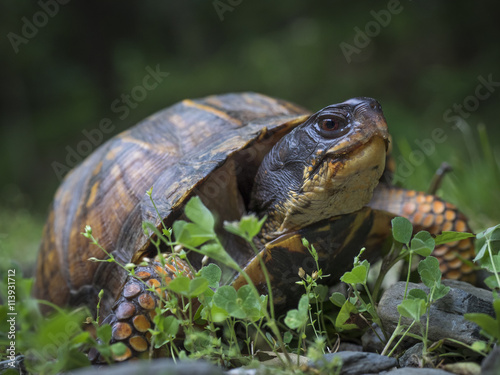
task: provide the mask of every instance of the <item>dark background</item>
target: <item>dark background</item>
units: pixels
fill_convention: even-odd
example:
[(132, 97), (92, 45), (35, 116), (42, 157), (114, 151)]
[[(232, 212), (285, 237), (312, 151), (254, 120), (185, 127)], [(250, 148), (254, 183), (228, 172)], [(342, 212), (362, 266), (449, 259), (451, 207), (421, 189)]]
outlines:
[[(499, 220), (498, 148), (499, 87), (492, 87), (488, 98), (470, 102), (475, 109), (467, 112), (458, 129), (455, 122), (442, 118), (455, 104), (461, 104), (470, 96), (474, 97), (481, 77), (500, 83), (500, 29), (498, 18), (500, 7), (498, 2), (373, 1), (252, 1), (248, 0), (107, 2), (72, 0), (63, 5), (54, 1), (3, 1), (0, 7), (0, 81), (2, 85), (0, 107), (0, 241), (6, 252), (28, 264), (32, 263), (50, 201), (60, 181), (53, 164), (65, 165), (69, 150), (76, 150), (86, 138), (83, 132), (98, 129), (102, 118), (112, 119), (112, 131), (101, 135), (107, 139), (154, 112), (183, 99), (225, 92), (254, 91), (290, 100), (315, 111), (326, 105), (357, 96), (373, 96), (381, 102), (394, 138), (395, 154), (407, 159), (419, 147), (417, 142), (430, 138), (434, 129), (442, 128), (447, 141), (433, 144), (436, 149), (421, 159), (402, 185), (426, 190), (433, 173), (444, 159), (454, 165), (456, 172), (447, 177), (440, 194), (463, 207), (478, 230)], [(154, 68), (170, 74), (122, 119), (111, 104), (140, 86), (148, 68)], [(347, 58), (340, 47), (348, 44), (356, 51)], [(46, 4), (54, 14), (46, 16), (41, 4)], [(484, 124), (485, 133), (478, 133), (477, 124)], [(26, 23), (35, 23), (35, 31), (29, 27)], [(363, 39), (359, 32), (371, 34)]]

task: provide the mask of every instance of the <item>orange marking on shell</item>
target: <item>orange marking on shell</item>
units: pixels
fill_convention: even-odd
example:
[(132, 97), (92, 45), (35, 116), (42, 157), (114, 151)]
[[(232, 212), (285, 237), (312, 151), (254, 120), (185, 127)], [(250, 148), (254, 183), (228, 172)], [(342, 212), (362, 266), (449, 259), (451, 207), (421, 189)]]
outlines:
[(426, 215), (422, 223), (422, 225), (426, 228), (428, 228), (432, 226), (434, 222), (434, 216), (431, 214), (427, 214), (429, 215)]
[(412, 197), (416, 196), (416, 193), (418, 193), (414, 190), (410, 190), (406, 192), (406, 196), (408, 197)]
[(459, 232), (465, 232), (467, 230), (467, 226), (465, 222), (462, 220), (457, 220), (455, 223), (455, 230)]
[(444, 246), (439, 246), (434, 249), (433, 254), (434, 256), (439, 257), (443, 256), (448, 250), (448, 247)]
[(192, 100), (187, 99), (182, 101), (182, 103), (186, 106), (197, 108), (206, 112), (212, 113), (214, 115), (221, 118), (238, 125), (240, 125), (243, 123), (241, 121), (237, 119), (232, 117), (225, 112), (219, 110), (213, 107), (205, 105), (195, 102)]
[(431, 210), (431, 205), (427, 203), (425, 203), (419, 206), (419, 211), (426, 213), (429, 213)]
[(456, 212), (453, 210), (447, 210), (445, 213), (445, 217), (447, 221), (451, 221), (455, 220), (456, 216)]
[(462, 274), (463, 273), (459, 270), (447, 270), (449, 271), (445, 271), (444, 273), (447, 279), (452, 279), (456, 280), (461, 278)]
[(142, 307), (147, 310), (151, 310), (155, 308), (155, 301), (153, 297), (150, 294), (144, 293), (138, 297), (138, 301), (141, 307)]
[(403, 206), (402, 213), (403, 211), (403, 215), (405, 215), (409, 216), (414, 213), (417, 207), (415, 203), (413, 202), (406, 202)]
[(146, 332), (151, 326), (151, 325), (148, 319), (143, 315), (139, 315), (133, 318), (133, 324), (136, 329), (140, 332)]
[(459, 241), (458, 248), (463, 251), (464, 250), (473, 248), (472, 247), (472, 240), (470, 239), (464, 239)]
[(425, 202), (425, 196), (423, 194), (419, 194), (416, 198), (417, 203), (422, 204), (426, 203)]
[(161, 285), (159, 281), (156, 279), (151, 279), (146, 282), (146, 283), (149, 287), (153, 287), (156, 288), (160, 286)]
[(132, 356), (132, 352), (131, 352), (130, 348), (126, 347), (125, 353), (119, 356), (115, 355), (113, 355), (113, 358), (114, 360), (119, 362), (124, 361), (128, 359)]
[(152, 321), (154, 321), (154, 317), (155, 318), (157, 314), (155, 310), (150, 310), (152, 311), (148, 311), (150, 312), (148, 313), (151, 320)]
[(417, 212), (414, 216), (412, 222), (413, 220), (414, 224), (420, 225), (423, 219), (423, 213), (419, 212)]
[(434, 196), (430, 195), (427, 195), (425, 199), (427, 203), (432, 203), (433, 199), (434, 201)]
[(139, 336), (134, 336), (129, 339), (129, 343), (132, 348), (138, 352), (143, 352), (147, 350), (148, 348), (148, 344), (146, 340), (143, 337)]
[(139, 279), (144, 280), (146, 280), (151, 277), (151, 274), (149, 272), (143, 271), (139, 271), (141, 272), (137, 272), (136, 275)]
[(117, 340), (123, 340), (127, 338), (131, 335), (132, 331), (132, 330), (131, 326), (127, 323), (119, 322), (113, 326), (112, 333), (113, 338)]
[(463, 274), (467, 274), (472, 272), (473, 271), (473, 267), (465, 263), (463, 263), (460, 268)]
[(448, 262), (456, 258), (456, 254), (454, 252), (450, 251), (450, 248), (448, 247), (447, 251), (442, 258)]
[(99, 182), (95, 182), (91, 188), (89, 198), (87, 199), (86, 206), (87, 208), (91, 207), (94, 203), (96, 198), (99, 186)]
[(453, 228), (453, 223), (448, 221), (449, 222), (444, 223), (444, 225), (442, 227), (442, 231), (451, 231)]
[(156, 272), (160, 275), (165, 275), (168, 273), (160, 266), (157, 265), (154, 267)]
[(435, 200), (432, 205), (433, 208), (433, 212), (436, 214), (440, 214), (444, 212), (445, 208), (445, 204), (441, 201)]
[(458, 245), (458, 241), (455, 241), (447, 243), (447, 245), (450, 249), (456, 247)]
[(135, 296), (140, 293), (141, 289), (141, 288), (138, 284), (134, 283), (133, 284), (129, 284), (125, 286), (123, 294), (126, 298), (131, 298)]
[(441, 215), (436, 215), (434, 221), (436, 225), (440, 226), (444, 221), (444, 215), (443, 215), (439, 214)]
[(131, 317), (135, 312), (135, 305), (129, 302), (120, 303), (115, 312), (116, 317), (120, 320), (127, 319)]

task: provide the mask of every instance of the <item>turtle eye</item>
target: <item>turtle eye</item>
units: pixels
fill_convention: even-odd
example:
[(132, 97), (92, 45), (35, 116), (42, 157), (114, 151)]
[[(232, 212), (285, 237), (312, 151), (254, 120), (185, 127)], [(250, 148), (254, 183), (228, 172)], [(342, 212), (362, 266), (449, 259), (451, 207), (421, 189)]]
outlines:
[(344, 120), (334, 117), (326, 117), (319, 120), (319, 127), (321, 135), (327, 138), (336, 138), (341, 136), (347, 133), (348, 129), (347, 122)]

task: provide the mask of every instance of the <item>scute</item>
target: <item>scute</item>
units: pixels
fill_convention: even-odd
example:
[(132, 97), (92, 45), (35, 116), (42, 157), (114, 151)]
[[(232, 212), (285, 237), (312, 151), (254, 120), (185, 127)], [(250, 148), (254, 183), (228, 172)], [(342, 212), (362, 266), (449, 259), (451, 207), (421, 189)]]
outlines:
[[(118, 292), (125, 276), (115, 264), (89, 262), (89, 257), (106, 258), (105, 254), (81, 235), (86, 225), (91, 225), (95, 238), (122, 263), (128, 263), (139, 250), (146, 250), (149, 239), (142, 233), (142, 220), (161, 224), (146, 192), (153, 186), (153, 198), (163, 218), (169, 224), (176, 218), (187, 198), (199, 191), (201, 184), (232, 155), (247, 147), (263, 144), (262, 153), (305, 117), (307, 111), (290, 103), (254, 93), (213, 96), (196, 100), (186, 100), (155, 114), (128, 130), (116, 136), (101, 146), (66, 177), (56, 194), (44, 233), (38, 260), (35, 291), (36, 298), (47, 299), (59, 305), (92, 304), (101, 288), (107, 291), (103, 306), (108, 308)], [(258, 159), (264, 155), (253, 155)]]

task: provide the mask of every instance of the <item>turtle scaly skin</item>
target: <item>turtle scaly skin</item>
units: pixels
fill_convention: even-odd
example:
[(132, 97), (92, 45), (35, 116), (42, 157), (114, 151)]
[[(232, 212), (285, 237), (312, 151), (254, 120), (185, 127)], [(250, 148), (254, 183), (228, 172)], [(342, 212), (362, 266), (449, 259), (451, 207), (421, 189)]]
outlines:
[[(452, 204), (444, 201), (436, 196), (413, 190), (407, 190), (380, 183), (375, 192), (372, 200), (369, 204), (371, 208), (386, 210), (400, 216), (408, 218), (413, 224), (415, 232), (425, 230), (432, 234), (438, 234), (444, 231), (471, 232), (466, 217)], [(474, 282), (476, 277), (472, 267), (465, 260), (470, 261), (474, 256), (474, 242), (472, 238), (468, 238), (459, 241), (438, 245), (432, 254), (440, 261), (440, 268), (445, 278)]]

